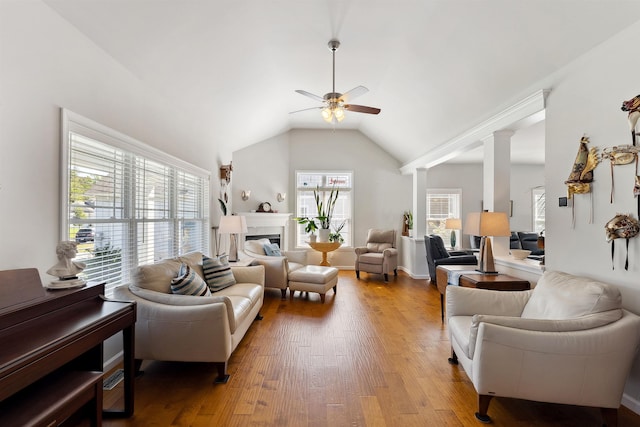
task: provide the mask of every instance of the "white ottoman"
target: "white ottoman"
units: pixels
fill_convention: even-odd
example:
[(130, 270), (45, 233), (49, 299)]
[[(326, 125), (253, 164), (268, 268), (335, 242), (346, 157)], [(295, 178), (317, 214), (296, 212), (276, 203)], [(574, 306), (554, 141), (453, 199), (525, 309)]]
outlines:
[(326, 293), (329, 289), (333, 288), (335, 294), (337, 291), (338, 269), (333, 267), (329, 267), (312, 265), (308, 265), (289, 273), (288, 278), (288, 284), (290, 291), (290, 300), (293, 300), (295, 291), (300, 291), (315, 292), (320, 294), (321, 302), (324, 303)]

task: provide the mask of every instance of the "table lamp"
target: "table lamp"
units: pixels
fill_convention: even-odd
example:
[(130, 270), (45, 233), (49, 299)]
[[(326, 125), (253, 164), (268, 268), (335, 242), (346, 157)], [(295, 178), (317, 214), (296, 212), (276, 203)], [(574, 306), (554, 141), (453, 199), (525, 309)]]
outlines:
[(248, 231), (245, 216), (230, 215), (232, 216), (221, 216), (218, 232), (221, 234), (230, 234), (230, 239), (229, 262), (238, 262), (238, 248), (237, 235)]
[(461, 220), (458, 218), (449, 218), (445, 220), (445, 229), (453, 230), (450, 233), (450, 244), (453, 249), (455, 249), (456, 245), (456, 231), (454, 230), (458, 230), (462, 228)]
[(507, 214), (503, 212), (488, 212), (479, 212), (469, 213), (465, 222), (464, 233), (477, 236), (481, 236), (480, 250), (480, 254), (477, 271), (487, 274), (497, 274), (495, 267), (491, 244), (491, 239), (488, 239), (489, 236), (500, 237), (507, 237), (511, 235)]

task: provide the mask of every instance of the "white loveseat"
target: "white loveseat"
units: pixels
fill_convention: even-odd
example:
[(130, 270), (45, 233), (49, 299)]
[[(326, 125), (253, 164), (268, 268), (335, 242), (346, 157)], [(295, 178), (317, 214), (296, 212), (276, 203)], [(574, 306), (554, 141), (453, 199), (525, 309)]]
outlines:
[(471, 380), (479, 396), (477, 417), (480, 421), (490, 422), (487, 412), (491, 397), (498, 396), (601, 408), (604, 421), (607, 426), (615, 426), (625, 384), (640, 342), (640, 318), (622, 308), (620, 291), (615, 287), (590, 279), (559, 272), (545, 272), (533, 290), (512, 292), (497, 291), (447, 286), (447, 312), (452, 351), (451, 363), (460, 363)]
[(265, 287), (280, 289), (283, 301), (286, 297), (286, 292), (288, 285), (288, 278), (289, 272), (295, 271), (307, 265), (307, 251), (303, 250), (293, 251), (281, 251), (282, 256), (268, 256), (264, 249), (264, 245), (271, 243), (269, 239), (264, 238), (262, 239), (248, 240), (244, 242), (244, 253), (248, 256), (254, 258), (258, 264), (264, 266), (265, 270)]
[(135, 356), (138, 370), (143, 360), (214, 362), (218, 371), (217, 384), (228, 381), (227, 361), (255, 319), (260, 317), (259, 312), (263, 304), (264, 292), (264, 266), (231, 267), (236, 283), (207, 296), (176, 295), (171, 292), (171, 279), (176, 277), (182, 263), (187, 264), (203, 278), (202, 253), (193, 253), (185, 256), (163, 260), (155, 264), (137, 267), (133, 275), (133, 284), (116, 287), (113, 298), (120, 300), (131, 300), (137, 302), (137, 319), (135, 329)]

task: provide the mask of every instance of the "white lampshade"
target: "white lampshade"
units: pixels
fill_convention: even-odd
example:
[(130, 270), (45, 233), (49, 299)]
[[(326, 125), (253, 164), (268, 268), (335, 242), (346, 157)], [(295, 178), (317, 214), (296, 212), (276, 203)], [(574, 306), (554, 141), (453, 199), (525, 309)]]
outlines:
[(219, 229), (218, 232), (222, 234), (236, 234), (245, 233), (248, 231), (246, 222), (246, 218), (243, 216), (232, 215), (230, 216), (222, 216), (220, 219)]
[(477, 236), (490, 236), (507, 237), (511, 235), (509, 221), (506, 213), (502, 212), (474, 212), (468, 214), (466, 220), (463, 233)]
[(460, 230), (462, 227), (461, 219), (457, 218), (449, 218), (445, 220), (445, 229)]

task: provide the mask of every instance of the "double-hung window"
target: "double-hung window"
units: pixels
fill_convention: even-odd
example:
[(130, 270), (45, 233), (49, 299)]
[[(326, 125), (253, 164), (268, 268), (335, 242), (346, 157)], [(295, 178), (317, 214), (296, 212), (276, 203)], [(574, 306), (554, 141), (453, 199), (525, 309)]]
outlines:
[(427, 219), (426, 230), (428, 235), (435, 234), (440, 235), (447, 244), (450, 240), (450, 234), (455, 230), (445, 229), (445, 220), (448, 218), (461, 218), (461, 189), (427, 189), (427, 198), (426, 203)]
[[(332, 190), (336, 188), (339, 192), (331, 222), (331, 233), (335, 232), (338, 227), (344, 224), (340, 232), (344, 240), (343, 246), (352, 246), (352, 233), (353, 173), (348, 171), (331, 172), (313, 171), (296, 171), (296, 217), (306, 217), (313, 218), (317, 217), (317, 206), (313, 191), (317, 189), (320, 200), (326, 203)], [(296, 246), (305, 246), (308, 238), (304, 225), (298, 225), (296, 231)]]
[(86, 280), (107, 282), (107, 293), (116, 285), (130, 281), (130, 272), (134, 267), (192, 251), (209, 252), (209, 173), (99, 124), (63, 109), (62, 167), (62, 239), (77, 241), (77, 260), (87, 264), (80, 277)]
[(532, 206), (533, 230), (538, 233), (544, 231), (545, 227), (545, 187), (537, 187), (532, 189)]

